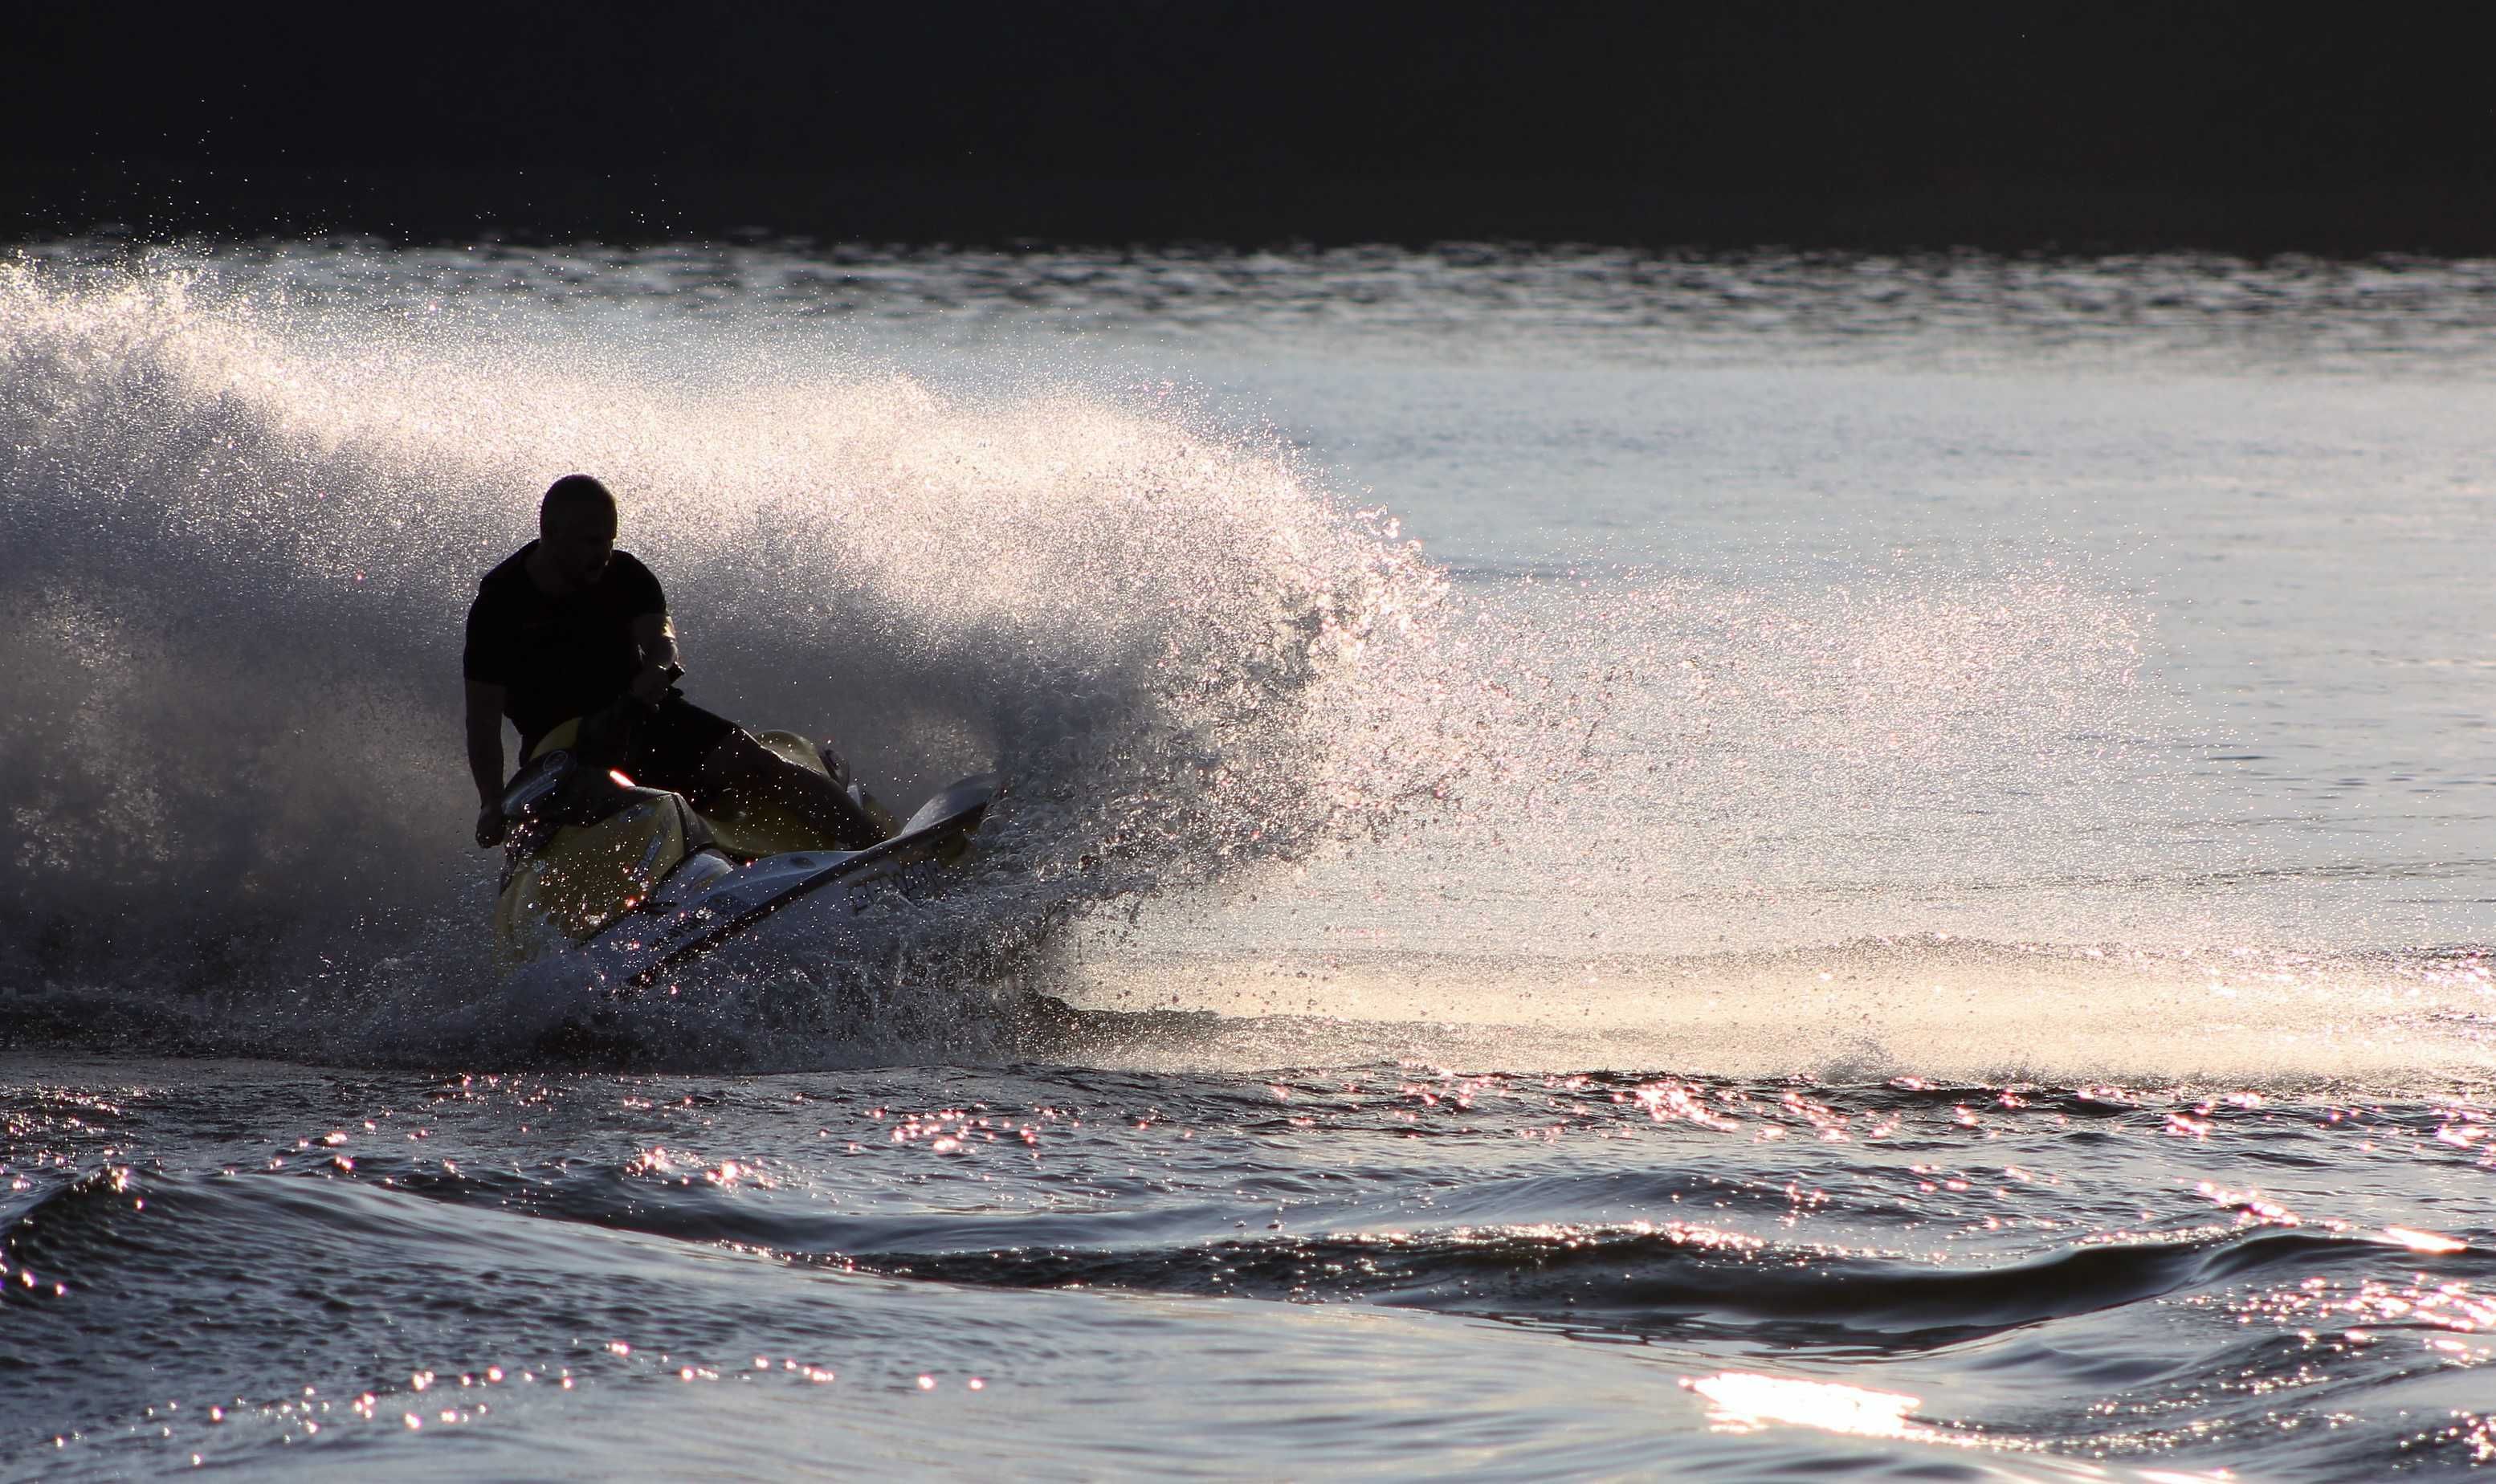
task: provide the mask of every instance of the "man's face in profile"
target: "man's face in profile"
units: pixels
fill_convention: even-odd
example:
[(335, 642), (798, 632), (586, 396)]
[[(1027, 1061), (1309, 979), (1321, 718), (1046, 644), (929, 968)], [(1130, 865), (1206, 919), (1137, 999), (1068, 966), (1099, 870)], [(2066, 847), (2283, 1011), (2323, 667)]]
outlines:
[(613, 522), (598, 511), (561, 510), (541, 524), (541, 546), (550, 567), (572, 587), (585, 587), (597, 581), (612, 555), (616, 531)]

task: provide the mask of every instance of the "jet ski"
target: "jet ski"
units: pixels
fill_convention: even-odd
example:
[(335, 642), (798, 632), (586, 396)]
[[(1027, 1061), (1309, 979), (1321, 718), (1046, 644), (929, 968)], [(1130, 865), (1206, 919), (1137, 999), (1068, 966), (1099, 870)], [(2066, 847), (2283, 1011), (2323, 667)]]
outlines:
[(879, 902), (933, 896), (959, 875), (985, 812), (1002, 790), (994, 775), (968, 777), (938, 792), (899, 821), (852, 778), (836, 754), (792, 731), (762, 731), (757, 739), (785, 759), (822, 774), (842, 787), (887, 837), (863, 850), (838, 850), (786, 809), (770, 801), (731, 799), (701, 812), (679, 793), (640, 787), (619, 768), (638, 712), (629, 698), (597, 715), (567, 722), (550, 730), (507, 786), (500, 805), (510, 824), (494, 923), (496, 957), (507, 974), (554, 961), (612, 995), (641, 990), (798, 901), (813, 899), (852, 915)]

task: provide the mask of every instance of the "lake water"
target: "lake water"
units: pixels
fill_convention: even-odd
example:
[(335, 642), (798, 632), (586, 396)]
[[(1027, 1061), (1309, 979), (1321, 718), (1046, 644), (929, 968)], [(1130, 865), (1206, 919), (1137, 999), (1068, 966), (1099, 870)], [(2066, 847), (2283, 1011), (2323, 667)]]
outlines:
[[(1260, 255), (907, 252), (787, 243), (642, 249), (41, 243), (0, 268), (0, 641), (15, 697), (0, 733), (16, 849), (0, 872), (0, 1457), (10, 1473), (119, 1476), (191, 1466), (390, 1475), (1155, 1474), (2351, 1478), (2496, 1464), (2496, 609), (2485, 554), (2496, 547), (2496, 263), (1668, 256), (1462, 247)], [(786, 921), (625, 1015), (622, 1065), (549, 1062), (541, 1038), (597, 994), (555, 974), (505, 983), (484, 962), (492, 889), (458, 744), (458, 622), (478, 575), (530, 536), (536, 493), (575, 469), (601, 474), (673, 603), (696, 701), (750, 723), (827, 732), (889, 799), (993, 767), (1014, 782), (960, 891), (872, 932)]]

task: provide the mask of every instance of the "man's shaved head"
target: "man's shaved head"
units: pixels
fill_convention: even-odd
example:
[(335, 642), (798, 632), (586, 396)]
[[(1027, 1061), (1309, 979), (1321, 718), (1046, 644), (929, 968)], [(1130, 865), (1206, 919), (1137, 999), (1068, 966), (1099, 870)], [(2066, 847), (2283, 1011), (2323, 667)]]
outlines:
[(572, 475), (556, 480), (546, 491), (542, 503), (534, 572), (546, 591), (560, 593), (595, 583), (609, 564), (618, 529), (616, 500), (600, 480), (585, 475)]
[(550, 534), (558, 528), (575, 529), (580, 522), (603, 530), (611, 538), (618, 525), (617, 503), (608, 489), (595, 477), (577, 474), (558, 479), (547, 488), (541, 503), (540, 525), (542, 534)]

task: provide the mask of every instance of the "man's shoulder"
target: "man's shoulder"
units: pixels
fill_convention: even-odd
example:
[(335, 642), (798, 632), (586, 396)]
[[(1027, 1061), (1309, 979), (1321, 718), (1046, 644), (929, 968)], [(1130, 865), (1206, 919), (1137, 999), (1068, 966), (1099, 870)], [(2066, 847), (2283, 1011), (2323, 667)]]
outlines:
[(484, 603), (516, 596), (515, 587), (523, 587), (529, 584), (524, 562), (535, 542), (516, 551), (490, 570), (480, 579), (477, 603)]
[(608, 571), (601, 584), (638, 613), (655, 608), (664, 612), (664, 592), (654, 572), (629, 551), (617, 549), (611, 553)]

